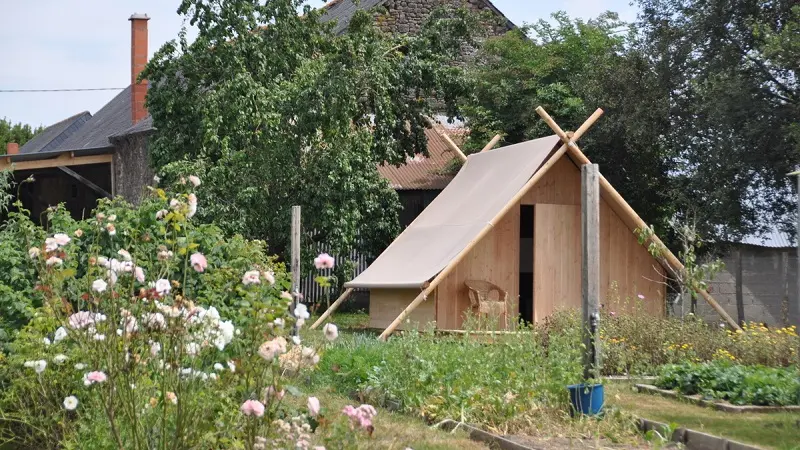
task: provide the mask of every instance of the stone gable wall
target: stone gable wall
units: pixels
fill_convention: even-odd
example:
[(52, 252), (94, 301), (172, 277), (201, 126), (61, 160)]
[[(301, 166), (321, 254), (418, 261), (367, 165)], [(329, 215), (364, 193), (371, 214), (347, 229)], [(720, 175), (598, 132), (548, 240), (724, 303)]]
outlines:
[[(388, 13), (379, 15), (376, 19), (380, 27), (385, 31), (393, 33), (410, 34), (416, 33), (432, 11), (440, 5), (449, 5), (457, 7), (465, 6), (474, 11), (479, 12), (491, 10), (483, 0), (389, 0), (383, 5)], [(493, 26), (492, 35), (499, 35), (509, 30), (505, 24), (506, 20), (498, 15), (498, 20), (502, 20), (502, 25)]]

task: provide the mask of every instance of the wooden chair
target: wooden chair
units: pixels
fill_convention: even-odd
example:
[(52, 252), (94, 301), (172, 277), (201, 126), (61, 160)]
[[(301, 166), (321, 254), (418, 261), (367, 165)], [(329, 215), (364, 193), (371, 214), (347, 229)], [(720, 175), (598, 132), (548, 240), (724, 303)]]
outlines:
[(483, 316), (494, 317), (502, 316), (502, 322), (504, 329), (508, 329), (508, 292), (502, 289), (498, 286), (490, 282), (479, 280), (466, 280), (465, 284), (469, 290), (469, 297), (473, 309), (477, 309), (479, 315)]

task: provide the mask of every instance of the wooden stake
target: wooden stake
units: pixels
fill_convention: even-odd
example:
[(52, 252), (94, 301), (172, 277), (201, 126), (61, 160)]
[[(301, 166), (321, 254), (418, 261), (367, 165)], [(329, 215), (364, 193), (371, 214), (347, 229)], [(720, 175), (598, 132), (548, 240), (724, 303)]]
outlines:
[[(300, 289), (301, 261), (300, 246), (301, 224), (301, 206), (292, 206), (291, 236), (291, 261), (292, 283), (292, 299), (291, 313), (294, 314), (295, 309), (299, 301)], [(293, 330), (293, 335), (297, 335), (297, 327), (295, 326)]]
[(327, 319), (353, 292), (353, 288), (347, 288), (337, 299), (310, 327), (310, 329), (315, 329)]
[[(472, 240), (450, 262), (420, 293), (380, 335), (379, 339), (386, 340), (394, 331), (410, 314), (414, 309), (428, 297), (443, 279), (445, 279), (474, 246), (492, 229), (495, 223), (499, 222), (510, 209), (515, 206), (531, 187), (537, 183), (547, 172), (567, 151), (567, 145), (562, 145), (518, 192)], [(602, 114), (602, 110), (598, 108), (575, 133), (573, 140), (578, 140)]]
[(743, 269), (742, 264), (743, 262), (741, 246), (735, 251), (736, 265), (735, 282), (737, 313), (738, 324), (743, 325), (745, 322), (745, 316), (743, 298)]
[(599, 331), (600, 287), (600, 207), (599, 170), (597, 164), (586, 164), (581, 167), (581, 186), (582, 198), (581, 202), (582, 258), (582, 304), (584, 353), (583, 357), (584, 371), (584, 380), (599, 379), (600, 357), (600, 352), (598, 335)]
[(498, 134), (491, 139), (489, 143), (487, 143), (481, 151), (481, 152), (485, 152), (490, 150), (495, 147), (502, 137), (502, 135)]

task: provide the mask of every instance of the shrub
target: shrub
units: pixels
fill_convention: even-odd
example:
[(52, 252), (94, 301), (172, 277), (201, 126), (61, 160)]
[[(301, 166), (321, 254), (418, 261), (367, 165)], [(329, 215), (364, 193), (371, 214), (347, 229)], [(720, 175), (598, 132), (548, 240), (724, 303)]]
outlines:
[[(32, 266), (43, 303), (12, 344), (7, 358), (1, 359), (0, 434), (4, 431), (22, 448), (287, 448), (308, 448), (313, 439), (329, 442), (352, 442), (372, 432), (373, 409), (367, 405), (324, 417), (317, 400), (309, 397), (306, 407), (284, 400), (284, 395), (302, 396), (293, 379), (317, 367), (320, 348), (304, 345), (298, 336), (289, 336), (289, 329), (302, 326), (309, 313), (301, 303), (289, 316), (291, 297), (285, 290), (290, 283), (282, 265), (265, 254), (265, 243), (224, 237), (214, 225), (195, 225), (191, 219), (198, 206), (193, 189), (200, 181), (190, 179), (173, 192), (158, 189), (136, 209), (120, 201), (102, 201), (91, 219), (75, 222), (59, 207), (47, 214), (52, 233), (33, 228), (25, 237), (27, 265)], [(328, 327), (327, 338), (335, 339), (336, 329)]]
[[(797, 351), (800, 341), (794, 327), (771, 329), (759, 324), (744, 325), (742, 332), (736, 332), (711, 325), (691, 315), (684, 320), (671, 317), (659, 318), (635, 310), (625, 314), (614, 314), (606, 310), (601, 314), (602, 370), (604, 375), (632, 374), (655, 374), (660, 366), (687, 361), (698, 362), (725, 359), (743, 364), (758, 364), (777, 367), (790, 366), (798, 361)], [(540, 329), (547, 335), (559, 335), (580, 330), (580, 314), (575, 311), (560, 311), (547, 319)]]
[(772, 368), (761, 366), (746, 366), (725, 361), (702, 363), (687, 363), (664, 366), (656, 383), (658, 387), (676, 390), (687, 395), (699, 394), (707, 398), (722, 400), (741, 405), (760, 405), (777, 406), (796, 405), (800, 404), (800, 379), (796, 368)]

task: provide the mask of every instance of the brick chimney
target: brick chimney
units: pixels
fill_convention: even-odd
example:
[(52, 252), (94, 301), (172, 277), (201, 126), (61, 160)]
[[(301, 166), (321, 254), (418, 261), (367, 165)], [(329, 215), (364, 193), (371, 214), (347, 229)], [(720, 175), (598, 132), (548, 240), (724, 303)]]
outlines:
[(6, 154), (9, 155), (14, 155), (19, 153), (19, 143), (9, 142), (6, 147)]
[(148, 58), (148, 28), (147, 24), (149, 17), (145, 14), (138, 14), (134, 13), (129, 19), (131, 24), (131, 115), (133, 124), (135, 124), (147, 116), (147, 111), (145, 105), (145, 98), (147, 90), (147, 83), (144, 79), (141, 83), (137, 83), (137, 78), (146, 65)]

